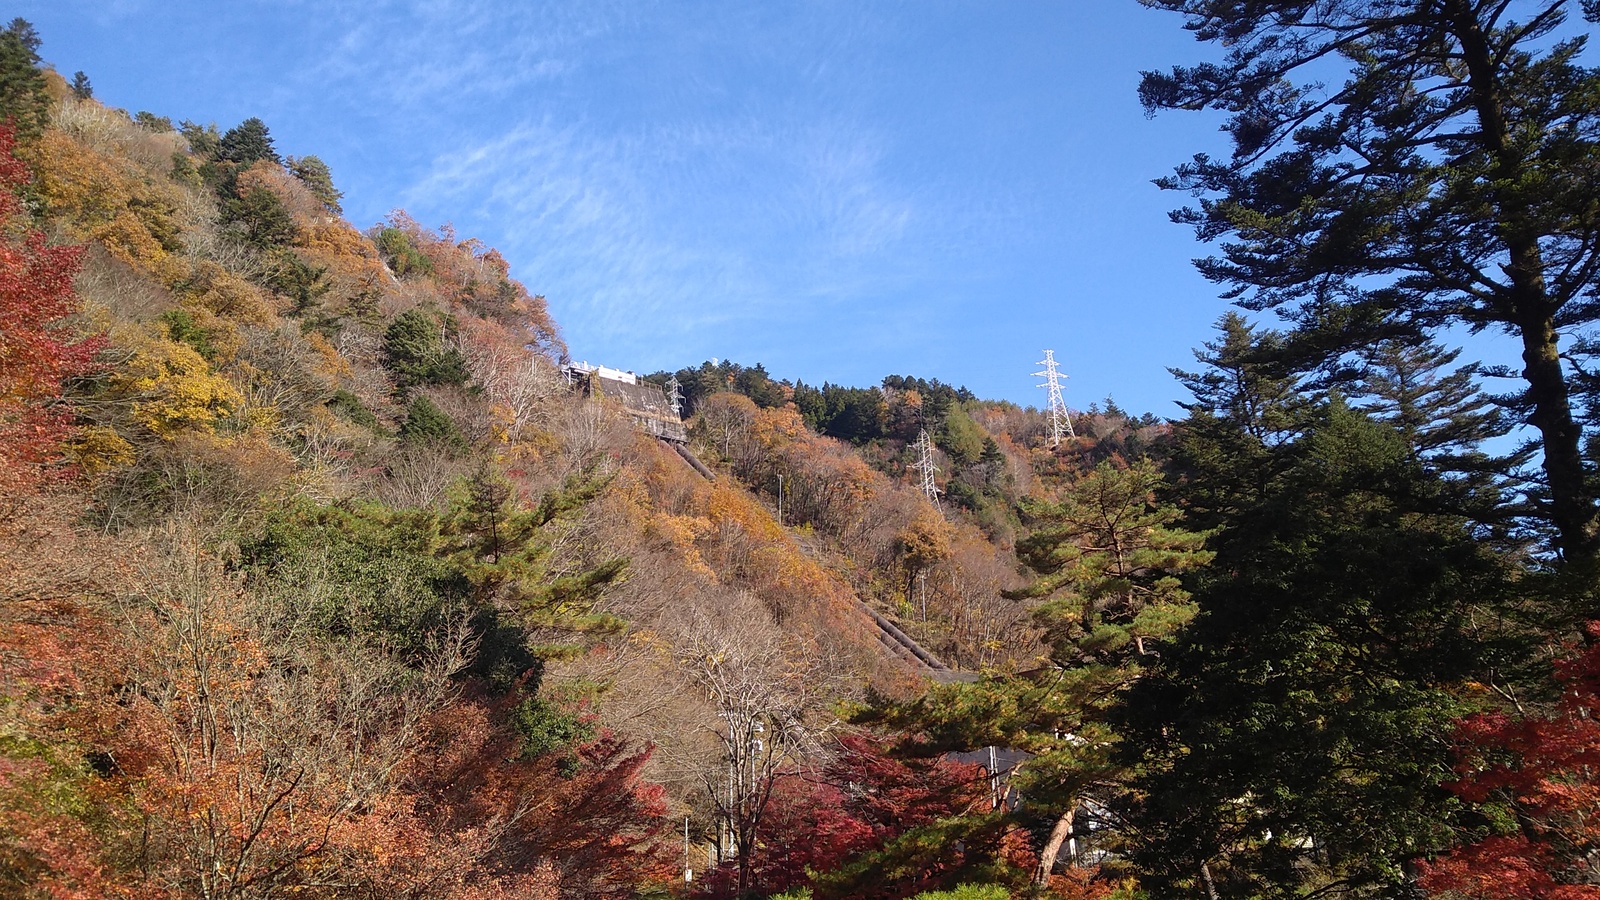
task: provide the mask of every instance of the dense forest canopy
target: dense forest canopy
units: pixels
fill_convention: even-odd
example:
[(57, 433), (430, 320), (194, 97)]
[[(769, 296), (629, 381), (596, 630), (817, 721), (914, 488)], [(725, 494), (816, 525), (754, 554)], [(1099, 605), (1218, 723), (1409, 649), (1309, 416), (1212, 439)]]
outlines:
[[(1199, 267), (1239, 304), (1175, 374), (1193, 396), (1171, 422), (1094, 403), (1055, 435), (1046, 415), (926, 377), (893, 374), (874, 387), (814, 386), (726, 360), (644, 376), (680, 398), (688, 441), (661, 440), (636, 427), (626, 404), (562, 373), (570, 353), (545, 305), (495, 249), (396, 211), (362, 229), (345, 220), (335, 171), (252, 116), (230, 127), (105, 106), (84, 71), (66, 79), (42, 61), (43, 38), (21, 18), (0, 31), (0, 644), (0, 893), (18, 897), (1059, 898), (1597, 898), (1600, 526), (1592, 310), (1600, 284), (1600, 74), (1583, 64), (1594, 3), (1467, 0), (1146, 0), (1195, 34), (1212, 60), (1143, 76), (1148, 111), (1220, 109), (1235, 149), (1226, 160), (1199, 155), (1161, 183), (1194, 198), (1173, 217), (1218, 247)], [(1520, 341), (1522, 368), (1487, 367), (1446, 343), (1459, 327), (1503, 330)]]

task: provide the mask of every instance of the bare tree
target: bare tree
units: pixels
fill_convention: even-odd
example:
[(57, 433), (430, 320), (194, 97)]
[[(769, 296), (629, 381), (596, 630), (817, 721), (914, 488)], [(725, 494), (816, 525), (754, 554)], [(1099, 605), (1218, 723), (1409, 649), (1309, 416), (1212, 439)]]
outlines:
[(465, 358), (472, 381), (505, 418), (507, 435), (514, 438), (530, 425), (552, 400), (567, 392), (561, 376), (547, 357), (490, 336), (482, 336), (471, 340), (465, 331), (457, 342), (457, 348)]
[(748, 397), (730, 392), (720, 392), (712, 395), (701, 403), (694, 430), (704, 442), (715, 449), (722, 458), (731, 460), (747, 455), (748, 445), (752, 443), (751, 432), (757, 413), (757, 407)]
[(779, 777), (792, 773), (823, 752), (819, 740), (835, 723), (830, 717), (818, 715), (831, 678), (830, 667), (815, 660), (803, 661), (789, 658), (784, 651), (781, 632), (762, 626), (766, 614), (752, 597), (742, 611), (722, 610), (714, 617), (704, 610), (694, 610), (675, 652), (680, 666), (695, 684), (704, 690), (720, 721), (704, 725), (721, 739), (726, 771), (705, 771), (702, 776), (708, 797), (723, 826), (727, 852), (737, 860), (739, 894), (751, 889), (759, 827)]
[(389, 505), (401, 508), (428, 509), (442, 504), (450, 486), (471, 469), (471, 462), (447, 446), (435, 443), (399, 447), (387, 461), (386, 476), (375, 485), (375, 495)]
[(155, 548), (140, 578), (143, 587), (122, 606), (130, 640), (142, 649), (126, 690), (152, 756), (136, 798), (147, 814), (141, 864), (153, 880), (186, 895), (207, 899), (267, 897), (294, 883), (329, 887), (353, 882), (359, 874), (341, 869), (348, 855), (338, 852), (341, 833), (392, 787), (395, 772), (419, 746), (422, 723), (453, 696), (451, 676), (463, 666), (469, 652), (465, 628), (458, 623), (435, 636), (426, 659), (402, 661), (382, 647), (363, 643), (306, 640), (293, 608), (300, 598), (251, 595), (228, 575), (195, 528), (179, 520), (154, 535)]

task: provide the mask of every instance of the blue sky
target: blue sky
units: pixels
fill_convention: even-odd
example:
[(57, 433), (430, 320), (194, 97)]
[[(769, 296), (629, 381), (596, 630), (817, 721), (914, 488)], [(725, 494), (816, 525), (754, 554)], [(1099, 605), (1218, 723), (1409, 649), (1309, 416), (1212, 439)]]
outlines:
[(331, 167), (352, 221), (365, 228), (399, 206), (427, 225), (447, 223), (502, 250), (520, 281), (546, 296), (575, 357), (646, 372), (726, 357), (811, 383), (873, 384), (890, 372), (963, 383), (982, 396), (1040, 405), (1033, 364), (1051, 347), (1068, 375), (1067, 404), (1079, 409), (1110, 394), (1129, 409), (1174, 416), (1183, 393), (1164, 368), (1185, 365), (1226, 305), (1188, 262), (1206, 251), (1165, 213), (1183, 200), (1149, 184), (1196, 151), (1223, 148), (1216, 118), (1183, 113), (1146, 119), (1135, 98), (1139, 70), (1196, 60), (1205, 54), (1173, 17), (1125, 0), (957, 3), (439, 2), (172, 2), (51, 0), (15, 9), (40, 29), (43, 57), (66, 75), (84, 69), (103, 103), (229, 127), (252, 115), (266, 120), (282, 154), (319, 154)]

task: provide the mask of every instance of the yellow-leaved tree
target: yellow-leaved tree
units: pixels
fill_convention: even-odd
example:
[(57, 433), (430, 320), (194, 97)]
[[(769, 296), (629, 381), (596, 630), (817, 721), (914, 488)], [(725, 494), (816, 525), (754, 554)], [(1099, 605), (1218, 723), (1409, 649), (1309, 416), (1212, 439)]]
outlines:
[(216, 373), (195, 349), (142, 328), (129, 330), (116, 336), (116, 343), (130, 352), (129, 358), (108, 378), (109, 399), (128, 402), (134, 422), (160, 437), (167, 438), (187, 429), (213, 430), (219, 421), (228, 417), (243, 402), (240, 393), (227, 379)]

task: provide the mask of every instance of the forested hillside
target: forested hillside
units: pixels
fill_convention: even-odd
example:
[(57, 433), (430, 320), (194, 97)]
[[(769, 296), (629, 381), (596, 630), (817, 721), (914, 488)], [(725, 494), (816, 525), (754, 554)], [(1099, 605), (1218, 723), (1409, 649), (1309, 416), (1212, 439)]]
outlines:
[[(1592, 345), (1554, 336), (1593, 319), (1600, 226), (1600, 76), (1576, 63), (1582, 37), (1549, 48), (1564, 4), (1519, 27), (1495, 4), (1333, 4), (1314, 22), (1303, 4), (1147, 3), (1183, 12), (1200, 37), (1234, 47), (1229, 63), (1146, 75), (1147, 107), (1230, 110), (1239, 154), (1230, 164), (1199, 157), (1167, 183), (1202, 198), (1176, 217), (1227, 243), (1201, 267), (1249, 308), (1290, 311), (1283, 331), (1228, 312), (1178, 377), (1193, 396), (1178, 420), (1126, 413), (1109, 399), (1071, 416), (1073, 435), (1054, 441), (1045, 415), (913, 373), (868, 386), (809, 385), (755, 365), (713, 361), (643, 378), (681, 391), (689, 444), (677, 448), (638, 429), (624, 404), (573, 384), (559, 327), (495, 249), (397, 210), (377, 224), (345, 220), (336, 174), (308, 148), (280, 148), (260, 118), (225, 127), (101, 104), (84, 72), (67, 80), (41, 61), (42, 37), (18, 18), (0, 36), (0, 509), (0, 895), (47, 898), (945, 898), (1599, 897), (1595, 712), (1600, 711)], [(1358, 70), (1330, 120), (1285, 79), (1320, 56), (1311, 35), (1359, 33)], [(1497, 324), (1523, 337), (1524, 372), (1468, 364), (1444, 344), (1450, 326)]]
[[(285, 892), (375, 896), (634, 896), (681, 884), (684, 816), (697, 872), (733, 855), (756, 857), (755, 830), (777, 781), (841, 758), (886, 759), (879, 743), (842, 736), (839, 702), (915, 693), (927, 666), (886, 646), (864, 603), (922, 637), (954, 666), (1017, 668), (1036, 650), (1023, 606), (999, 595), (1020, 582), (1009, 553), (970, 522), (945, 520), (920, 493), (807, 426), (792, 407), (761, 411), (733, 392), (713, 395), (694, 427), (704, 458), (735, 476), (709, 481), (631, 425), (621, 409), (574, 393), (557, 368), (566, 350), (540, 296), (530, 295), (492, 248), (396, 214), (364, 231), (343, 220), (333, 176), (315, 155), (283, 156), (259, 119), (226, 128), (107, 108), (38, 63), (32, 29), (20, 22), (4, 35), (8, 64), (6, 340), (6, 582), (5, 884), (40, 896), (268, 896)], [(975, 483), (1010, 490), (1010, 459), (989, 443)], [(782, 528), (763, 472), (789, 473)], [(885, 837), (855, 835), (855, 851)]]

